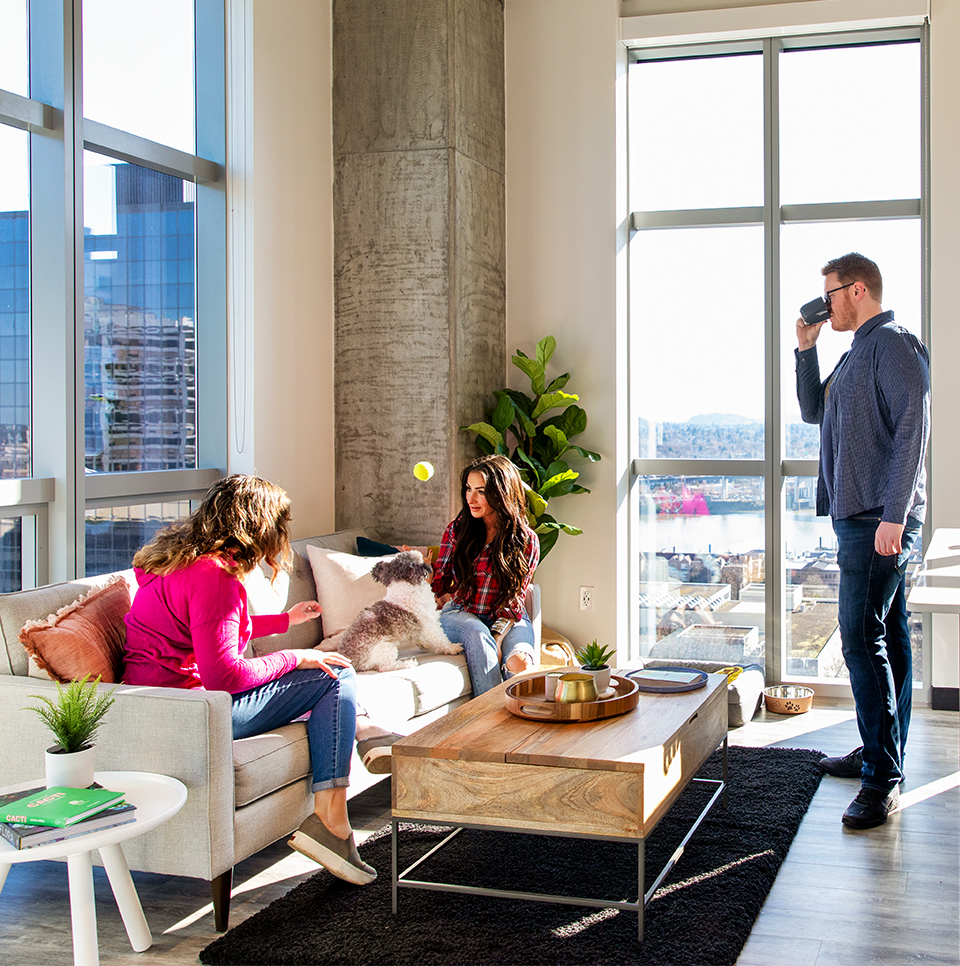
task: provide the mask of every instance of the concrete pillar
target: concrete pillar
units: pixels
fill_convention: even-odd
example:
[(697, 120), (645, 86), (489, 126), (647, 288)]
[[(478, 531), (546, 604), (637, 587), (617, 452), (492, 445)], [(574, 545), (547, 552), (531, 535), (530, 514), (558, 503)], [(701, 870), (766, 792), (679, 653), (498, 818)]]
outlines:
[[(333, 0), (336, 521), (338, 527), (372, 526), (388, 539), (434, 544), (459, 503), (459, 470), (475, 453), (472, 437), (457, 428), (482, 418), (493, 391), (505, 385), (505, 250), (503, 0)], [(436, 473), (430, 482), (417, 482), (411, 470), (421, 459), (433, 463)]]

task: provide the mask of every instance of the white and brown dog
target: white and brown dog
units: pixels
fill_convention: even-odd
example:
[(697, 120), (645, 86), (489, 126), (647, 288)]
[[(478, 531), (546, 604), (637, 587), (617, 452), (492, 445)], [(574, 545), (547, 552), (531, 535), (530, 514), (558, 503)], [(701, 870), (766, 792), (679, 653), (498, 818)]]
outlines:
[(337, 645), (338, 652), (351, 659), (357, 671), (375, 670), (386, 671), (416, 666), (416, 659), (399, 659), (398, 648), (414, 645), (425, 651), (441, 654), (454, 654), (462, 652), (462, 645), (449, 642), (441, 627), (436, 602), (427, 578), (432, 572), (419, 551), (404, 551), (391, 558), (378, 562), (371, 571), (372, 578), (388, 587), (385, 597), (360, 612), (343, 634)]

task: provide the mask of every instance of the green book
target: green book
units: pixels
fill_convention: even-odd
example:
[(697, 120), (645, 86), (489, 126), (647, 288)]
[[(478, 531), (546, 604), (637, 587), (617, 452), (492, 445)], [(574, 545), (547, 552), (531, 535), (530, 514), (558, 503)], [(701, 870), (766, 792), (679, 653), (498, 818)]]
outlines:
[(124, 793), (98, 788), (83, 788), (54, 787), (44, 789), (4, 805), (0, 817), (0, 821), (36, 825), (67, 827), (98, 813), (123, 800)]

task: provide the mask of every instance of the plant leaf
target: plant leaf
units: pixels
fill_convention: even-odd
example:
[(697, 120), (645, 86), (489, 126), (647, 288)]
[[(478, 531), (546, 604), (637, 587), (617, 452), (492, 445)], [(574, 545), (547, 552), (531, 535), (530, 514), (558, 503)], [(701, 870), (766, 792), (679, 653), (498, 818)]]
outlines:
[(567, 470), (550, 477), (540, 488), (540, 494), (548, 498), (555, 495), (560, 495), (569, 492), (568, 482), (572, 487), (573, 482), (578, 478), (579, 472), (572, 470)]
[(514, 421), (516, 410), (512, 400), (505, 394), (500, 396), (496, 407), (492, 415), (491, 421), (493, 426), (502, 436)]
[(512, 360), (513, 364), (520, 369), (530, 378), (532, 390), (536, 396), (540, 396), (544, 392), (545, 382), (543, 365), (537, 360), (528, 358), (519, 348)]
[(579, 397), (574, 394), (570, 394), (560, 391), (542, 395), (539, 399), (536, 407), (530, 417), (536, 419), (544, 412), (557, 407), (570, 405), (568, 404), (578, 401)]
[(540, 561), (542, 562), (553, 548), (557, 541), (559, 536), (559, 530), (553, 529), (541, 534), (538, 527), (540, 547)]
[(543, 369), (545, 369), (556, 349), (556, 339), (551, 335), (545, 337), (538, 342), (536, 348), (536, 356)]
[(553, 441), (555, 449), (553, 456), (555, 459), (563, 454), (570, 446), (565, 434), (557, 425), (548, 425), (543, 430), (543, 435)]
[(518, 390), (506, 389), (493, 393), (498, 399), (501, 394), (506, 394), (513, 401), (516, 408), (521, 412), (529, 416), (533, 411), (536, 404), (535, 400)]
[(530, 510), (537, 519), (541, 518), (546, 511), (548, 506), (548, 501), (534, 489), (525, 485), (525, 492), (527, 504)]
[(533, 490), (539, 490), (541, 480), (544, 475), (542, 466), (538, 463), (530, 458), (521, 450), (517, 449), (513, 455), (513, 463), (517, 465), (521, 472), (522, 478), (525, 471), (532, 479), (522, 481), (525, 485), (532, 484)]
[(558, 425), (569, 439), (581, 433), (586, 429), (587, 423), (587, 417), (585, 412), (580, 406), (569, 406), (561, 415), (558, 421)]
[(570, 444), (570, 447), (574, 450), (581, 456), (593, 462), (600, 461), (602, 457), (598, 453), (588, 450), (574, 444)]
[(499, 448), (504, 446), (503, 435), (488, 423), (481, 422), (462, 427), (460, 427), (461, 431), (473, 432), (485, 439), (491, 444), (497, 452), (506, 452)]
[(570, 373), (564, 373), (550, 382), (545, 391), (549, 393), (563, 388), (569, 381), (570, 377)]

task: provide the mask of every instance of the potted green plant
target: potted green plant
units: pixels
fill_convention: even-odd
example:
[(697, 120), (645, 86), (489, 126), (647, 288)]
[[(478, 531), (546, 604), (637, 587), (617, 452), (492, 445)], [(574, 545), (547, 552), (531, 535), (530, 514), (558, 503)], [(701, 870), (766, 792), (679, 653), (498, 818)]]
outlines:
[(580, 664), (581, 670), (594, 676), (598, 694), (602, 694), (609, 686), (611, 671), (609, 662), (615, 655), (615, 649), (598, 645), (596, 638), (594, 641), (586, 645), (575, 653), (575, 657)]
[(69, 682), (64, 689), (57, 681), (57, 700), (41, 695), (30, 695), (44, 703), (39, 707), (25, 708), (38, 714), (53, 734), (56, 744), (45, 751), (46, 779), (48, 787), (62, 786), (81, 788), (87, 787), (94, 782), (94, 739), (104, 716), (115, 700), (112, 695), (115, 688), (104, 694), (99, 693), (100, 676), (91, 681), (88, 676)]
[(508, 456), (517, 467), (527, 488), (527, 508), (530, 525), (538, 533), (542, 561), (554, 546), (561, 531), (570, 535), (580, 535), (582, 529), (560, 522), (547, 511), (550, 501), (558, 496), (591, 492), (577, 482), (580, 473), (567, 463), (571, 452), (590, 461), (600, 461), (600, 455), (569, 441), (587, 428), (587, 414), (577, 404), (580, 396), (562, 391), (571, 377), (567, 372), (547, 383), (546, 368), (556, 348), (556, 338), (548, 336), (537, 343), (535, 358), (530, 358), (518, 349), (511, 362), (529, 377), (532, 395), (506, 388), (494, 392), (495, 405), (486, 411), (484, 421), (461, 427), (461, 431), (477, 433), (477, 448), (484, 454), (495, 453)]

